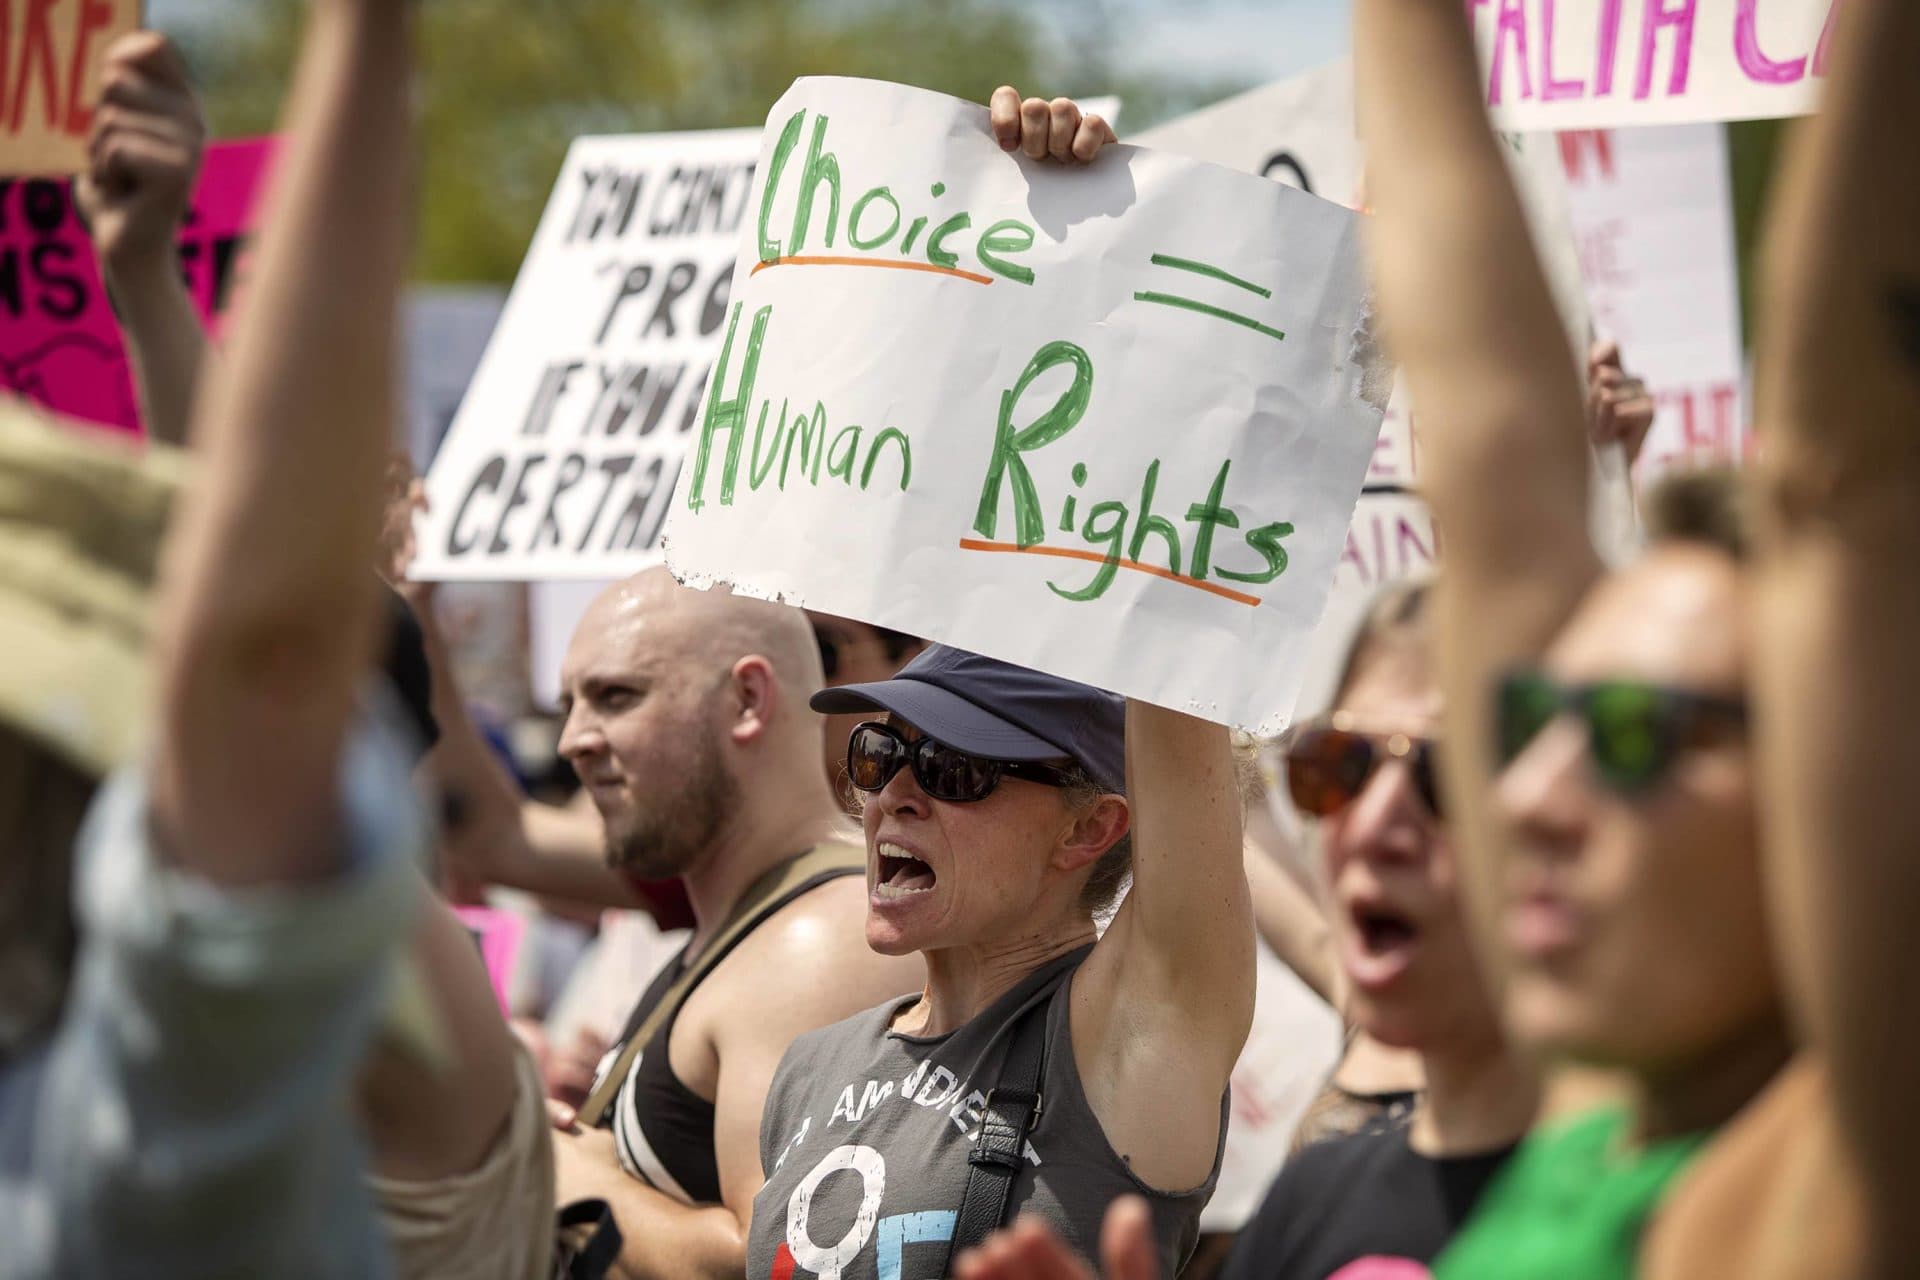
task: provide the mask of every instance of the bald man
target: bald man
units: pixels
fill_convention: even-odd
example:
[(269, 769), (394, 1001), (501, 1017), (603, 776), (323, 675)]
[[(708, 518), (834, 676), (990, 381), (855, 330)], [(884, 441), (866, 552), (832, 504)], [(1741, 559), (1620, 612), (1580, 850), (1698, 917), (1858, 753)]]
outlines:
[[(748, 892), (807, 851), (847, 838), (820, 762), (821, 721), (806, 703), (824, 681), (818, 649), (804, 615), (793, 609), (715, 591), (683, 589), (661, 568), (610, 587), (583, 615), (562, 667), (562, 750), (605, 821), (608, 863), (646, 878), (680, 877), (697, 921), (689, 946), (654, 979), (628, 1022), (630, 1040), (689, 963), (698, 959)], [(582, 1130), (555, 1104), (558, 1202), (597, 1197), (612, 1204), (624, 1241), (620, 1266), (630, 1276), (740, 1276), (753, 1197), (762, 1184), (757, 1133), (767, 1087), (790, 1040), (922, 986), (925, 974), (918, 957), (882, 958), (864, 944), (864, 850), (849, 845), (842, 859), (756, 908), (753, 927), (648, 1035), (636, 1058), (610, 1052), (600, 1073), (617, 1092), (599, 1127)]]

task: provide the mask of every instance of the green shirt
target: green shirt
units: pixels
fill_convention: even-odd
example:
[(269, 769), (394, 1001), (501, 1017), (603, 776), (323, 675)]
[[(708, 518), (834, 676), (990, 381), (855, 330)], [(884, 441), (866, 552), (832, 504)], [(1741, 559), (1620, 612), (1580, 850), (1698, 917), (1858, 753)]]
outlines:
[(1628, 1280), (1636, 1274), (1642, 1231), (1670, 1185), (1692, 1159), (1708, 1135), (1698, 1134), (1633, 1147), (1629, 1139), (1629, 1115), (1624, 1109), (1610, 1105), (1539, 1130), (1526, 1139), (1482, 1199), (1475, 1214), (1435, 1264), (1434, 1280)]

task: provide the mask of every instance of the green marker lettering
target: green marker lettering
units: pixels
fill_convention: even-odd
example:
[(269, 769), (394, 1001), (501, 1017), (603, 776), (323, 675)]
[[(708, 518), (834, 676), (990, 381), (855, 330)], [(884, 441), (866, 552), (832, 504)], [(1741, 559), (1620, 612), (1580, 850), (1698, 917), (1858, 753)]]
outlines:
[[(1069, 494), (1066, 498), (1059, 527), (1062, 532), (1073, 532), (1075, 527), (1075, 514), (1077, 503), (1077, 495)], [(1071, 472), (1073, 483), (1077, 486), (1084, 486), (1088, 473), (1086, 466), (1083, 462), (1076, 463)]]
[(769, 223), (779, 182), (786, 162), (798, 141), (803, 122), (804, 110), (795, 112), (786, 123), (776, 143), (770, 160), (761, 199), (758, 221), (759, 260), (766, 262), (775, 261), (782, 256), (782, 243), (769, 237)]
[[(1056, 594), (1067, 600), (1086, 601), (1098, 598), (1108, 589), (1117, 574), (1128, 515), (1124, 502), (1106, 501), (1094, 505), (1081, 532), (1091, 544), (1106, 543), (1104, 559), (1093, 578), (1081, 589), (1069, 592), (1050, 580), (1048, 586)], [(1103, 517), (1113, 517), (1100, 528)]]
[(890, 427), (882, 430), (874, 437), (860, 480), (860, 488), (865, 491), (870, 483), (882, 446), (890, 441), (898, 445), (901, 458), (901, 478), (899, 488), (904, 492), (910, 483), (912, 466), (910, 442), (901, 431)]
[(929, 263), (950, 268), (957, 266), (958, 255), (942, 248), (945, 239), (954, 232), (965, 228), (971, 225), (970, 215), (963, 212), (950, 217), (939, 225), (929, 237), (926, 248), (926, 255)]
[[(828, 452), (828, 474), (842, 479), (850, 486), (853, 482), (853, 472), (863, 427), (856, 425), (850, 425), (838, 431)], [(850, 440), (850, 445), (842, 452), (842, 443)]]
[[(1041, 504), (1029, 471), (1020, 454), (1049, 444), (1069, 432), (1085, 413), (1092, 391), (1093, 369), (1086, 351), (1069, 341), (1057, 340), (1040, 348), (1013, 387), (1001, 396), (995, 440), (973, 527), (984, 538), (993, 539), (997, 528), (997, 514), (1002, 482), (1011, 476), (1018, 546), (1025, 547), (1040, 542), (1045, 535)], [(1073, 379), (1054, 404), (1024, 429), (1016, 430), (1012, 422), (1015, 409), (1029, 385), (1040, 375), (1065, 362), (1074, 367)]]
[(802, 252), (811, 211), (818, 188), (824, 182), (827, 186), (829, 198), (828, 213), (823, 238), (823, 247), (832, 248), (838, 220), (840, 199), (840, 170), (835, 155), (822, 149), (829, 121), (827, 116), (817, 116), (801, 181), (793, 226), (791, 254), (797, 255)]
[(1035, 239), (1034, 228), (1015, 219), (1006, 219), (992, 225), (980, 236), (974, 252), (981, 263), (1002, 278), (1029, 285), (1033, 282), (1034, 272), (1028, 267), (1008, 262), (999, 255), (1022, 252), (1032, 247)]
[(1250, 531), (1244, 536), (1248, 545), (1263, 555), (1267, 562), (1266, 570), (1245, 574), (1215, 567), (1215, 571), (1220, 577), (1246, 583), (1261, 584), (1270, 582), (1284, 572), (1288, 564), (1288, 555), (1280, 540), (1293, 533), (1295, 528), (1291, 523), (1277, 522)]
[(720, 480), (719, 502), (731, 506), (747, 411), (751, 398), (761, 350), (772, 306), (764, 306), (756, 312), (744, 356), (738, 390), (732, 399), (723, 398), (727, 372), (742, 304), (733, 306), (723, 347), (713, 367), (714, 395), (709, 399), (703, 419), (688, 495), (688, 508), (697, 513), (705, 503), (703, 488), (715, 435), (721, 431), (727, 432), (728, 442)]
[(1143, 482), (1137, 521), (1128, 552), (1128, 559), (1140, 562), (1145, 540), (1149, 534), (1158, 534), (1166, 540), (1170, 554), (1169, 570), (1178, 575), (1181, 570), (1181, 546), (1179, 536), (1171, 521), (1162, 516), (1151, 514), (1151, 510), (1161, 460), (1155, 459), (1147, 469)]
[(763, 457), (761, 450), (761, 439), (768, 416), (769, 402), (763, 400), (757, 419), (749, 461), (749, 478), (750, 488), (757, 491), (770, 473), (779, 454), (781, 441), (786, 428), (787, 414), (787, 400), (783, 399), (771, 445)]
[(817, 401), (811, 416), (796, 414), (788, 426), (786, 439), (783, 447), (779, 487), (784, 491), (795, 440), (800, 440), (801, 478), (807, 479), (810, 458), (812, 471), (811, 480), (817, 486), (823, 459), (827, 448), (825, 411), (822, 403)]
[[(849, 242), (854, 248), (866, 250), (875, 248), (883, 244), (899, 230), (901, 216), (900, 206), (886, 186), (871, 189), (862, 195), (851, 209), (848, 228)], [(862, 214), (869, 204), (877, 199), (884, 199), (892, 209), (892, 221), (884, 232), (869, 238), (863, 238), (859, 231)]]
[(1197, 581), (1205, 579), (1210, 564), (1211, 548), (1215, 527), (1239, 528), (1239, 519), (1236, 513), (1220, 505), (1231, 463), (1229, 459), (1223, 463), (1217, 474), (1205, 503), (1190, 506), (1185, 518), (1199, 525), (1195, 538), (1191, 577)]
[(901, 251), (903, 255), (910, 254), (917, 238), (927, 225), (928, 219), (924, 216), (919, 216), (910, 225), (908, 231), (901, 244)]

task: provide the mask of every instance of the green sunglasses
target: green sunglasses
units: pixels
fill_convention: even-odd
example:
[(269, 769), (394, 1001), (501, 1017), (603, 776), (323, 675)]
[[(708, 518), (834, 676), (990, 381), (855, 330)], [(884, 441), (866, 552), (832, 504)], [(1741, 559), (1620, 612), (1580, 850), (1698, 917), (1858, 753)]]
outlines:
[(1641, 792), (1661, 782), (1682, 750), (1711, 742), (1729, 730), (1743, 730), (1748, 717), (1744, 700), (1622, 679), (1562, 685), (1534, 669), (1513, 671), (1500, 680), (1497, 689), (1497, 746), (1501, 767), (1509, 766), (1549, 724), (1565, 713), (1577, 716), (1586, 727), (1590, 758), (1601, 781), (1622, 795)]

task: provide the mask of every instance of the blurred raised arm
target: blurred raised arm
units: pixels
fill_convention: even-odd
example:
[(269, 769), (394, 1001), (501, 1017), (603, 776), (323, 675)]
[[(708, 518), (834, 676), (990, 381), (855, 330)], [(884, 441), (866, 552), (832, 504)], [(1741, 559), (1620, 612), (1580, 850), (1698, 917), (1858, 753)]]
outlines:
[(161, 701), (152, 803), (156, 826), (175, 860), (213, 881), (236, 885), (311, 878), (334, 870), (338, 857), (337, 762), (375, 641), (375, 580), (370, 572), (381, 513), (381, 474), (394, 416), (396, 309), (408, 241), (409, 71), (406, 35), (412, 6), (395, 0), (318, 0), (288, 108), (290, 136), (264, 218), (253, 278), (234, 318), (230, 357), (202, 391), (193, 426), (203, 468), (168, 549), (157, 643)]
[(95, 112), (87, 167), (74, 182), (74, 198), (89, 228), (102, 276), (115, 305), (138, 390), (144, 425), (150, 438), (175, 445), (185, 442), (195, 387), (208, 348), (199, 317), (182, 281), (176, 239), (188, 210), (205, 143), (206, 124), (179, 51), (166, 36), (151, 30), (126, 34), (109, 49), (103, 73), (101, 107)]
[(1388, 344), (1400, 362), (1421, 418), (1424, 490), (1446, 539), (1446, 567), (1436, 586), (1436, 613), (1447, 714), (1447, 799), (1473, 872), (1471, 899), (1485, 920), (1498, 845), (1486, 815), (1491, 770), (1490, 687), (1501, 668), (1537, 656), (1602, 568), (1588, 534), (1587, 434), (1582, 377), (1530, 240), (1520, 201), (1484, 110), (1469, 20), (1459, 0), (1357, 0), (1354, 12), (1356, 107), (1368, 157), (1370, 251)]
[(1821, 112), (1799, 128), (1781, 179), (1764, 260), (1764, 326), (1756, 362), (1762, 499), (1756, 602), (1758, 741), (1771, 876), (1795, 1005), (1830, 1061), (1841, 1127), (1865, 1174), (1878, 1275), (1908, 1274), (1920, 1249), (1920, 1100), (1900, 1085), (1907, 1066), (1920, 1058), (1920, 1027), (1888, 1010), (1889, 994), (1906, 988), (1914, 970), (1913, 913), (1920, 896), (1920, 803), (1914, 796), (1910, 742), (1920, 718), (1920, 597), (1912, 583), (1920, 545), (1920, 159), (1910, 128), (1920, 108), (1920, 9), (1906, 0), (1862, 0), (1846, 9)]

